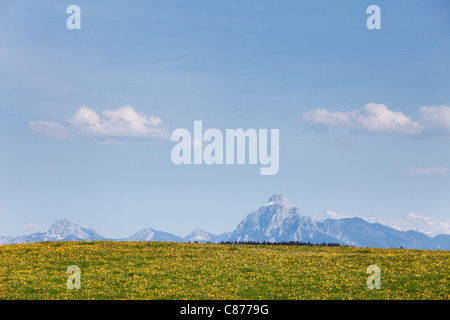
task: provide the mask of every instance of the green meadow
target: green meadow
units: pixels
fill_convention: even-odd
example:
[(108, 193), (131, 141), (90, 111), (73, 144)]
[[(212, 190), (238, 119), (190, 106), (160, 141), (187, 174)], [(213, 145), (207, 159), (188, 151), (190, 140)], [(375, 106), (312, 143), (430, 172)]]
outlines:
[[(51, 242), (0, 246), (0, 299), (271, 299), (439, 299), (450, 299), (448, 268), (450, 255), (449, 251), (439, 251), (342, 247), (272, 245), (216, 244), (152, 242)], [(366, 282), (370, 275), (366, 271), (371, 264), (380, 267), (380, 289), (368, 289)], [(75, 275), (67, 273), (68, 266), (79, 266), (80, 289), (68, 289)]]

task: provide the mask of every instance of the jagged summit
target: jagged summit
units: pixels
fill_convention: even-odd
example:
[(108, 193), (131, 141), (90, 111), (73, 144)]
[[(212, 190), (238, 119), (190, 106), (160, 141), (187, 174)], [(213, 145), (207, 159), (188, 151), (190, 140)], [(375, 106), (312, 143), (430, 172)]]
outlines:
[(267, 241), (271, 242), (282, 241), (299, 241), (305, 239), (312, 239), (314, 235), (315, 222), (309, 217), (303, 216), (299, 209), (293, 207), (285, 196), (281, 195), (273, 195), (265, 205), (249, 215), (240, 222), (236, 230), (231, 234), (230, 239), (233, 241)]
[(271, 196), (266, 204), (266, 206), (273, 205), (279, 205), (283, 207), (290, 208), (292, 208), (292, 206), (287, 198), (283, 195), (275, 195)]
[(124, 240), (129, 241), (170, 241), (181, 242), (182, 238), (167, 232), (156, 230), (152, 228), (147, 228), (140, 231), (139, 231), (133, 235), (124, 239)]
[(50, 226), (49, 230), (54, 229), (65, 227), (73, 227), (78, 226), (78, 225), (66, 219), (58, 219)]
[(192, 232), (185, 237), (183, 239), (188, 242), (215, 242), (217, 243), (222, 241), (226, 241), (229, 239), (228, 234), (229, 233), (225, 233), (218, 235), (213, 234), (199, 228), (197, 228)]
[(47, 231), (46, 233), (47, 237), (51, 238), (62, 239), (69, 235), (80, 235), (84, 233), (81, 226), (78, 225), (68, 220), (64, 219), (57, 219), (50, 227)]
[(45, 233), (45, 238), (48, 240), (62, 240), (68, 237), (75, 237), (81, 240), (97, 240), (103, 238), (93, 230), (89, 228), (76, 224), (66, 219), (57, 219), (50, 227)]

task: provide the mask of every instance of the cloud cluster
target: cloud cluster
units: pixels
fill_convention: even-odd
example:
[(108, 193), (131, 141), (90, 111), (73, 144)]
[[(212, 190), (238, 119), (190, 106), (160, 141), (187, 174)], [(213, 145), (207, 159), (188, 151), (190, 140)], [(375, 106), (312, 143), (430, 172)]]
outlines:
[(142, 113), (138, 113), (130, 106), (125, 106), (121, 107), (116, 110), (108, 110), (102, 111), (101, 116), (91, 109), (83, 105), (77, 112), (67, 119), (64, 125), (51, 121), (33, 121), (29, 123), (30, 130), (37, 134), (50, 138), (57, 139), (69, 139), (77, 137), (90, 137), (103, 140), (96, 140), (97, 143), (103, 145), (123, 145), (123, 143), (115, 138), (161, 138), (165, 139), (169, 138), (169, 133), (163, 125), (162, 120), (157, 117), (148, 117)]
[(418, 110), (423, 115), (418, 120), (414, 121), (401, 112), (393, 111), (383, 104), (369, 103), (362, 108), (346, 112), (330, 111), (320, 108), (309, 111), (302, 115), (301, 120), (309, 124), (345, 128), (356, 132), (379, 133), (390, 133), (413, 136), (424, 135), (428, 135), (444, 137), (450, 137), (450, 106), (430, 106), (432, 107), (424, 106)]

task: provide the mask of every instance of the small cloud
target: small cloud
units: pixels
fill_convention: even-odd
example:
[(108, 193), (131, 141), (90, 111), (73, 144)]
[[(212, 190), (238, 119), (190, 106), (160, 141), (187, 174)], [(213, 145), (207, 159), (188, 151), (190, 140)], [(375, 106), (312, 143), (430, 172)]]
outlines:
[(118, 137), (135, 138), (154, 138), (169, 139), (169, 133), (163, 124), (162, 120), (158, 117), (151, 116), (149, 117), (141, 113), (136, 112), (131, 106), (124, 106), (115, 110), (106, 110), (102, 111), (101, 116), (93, 110), (83, 105), (80, 109), (67, 120), (65, 125), (50, 121), (34, 121), (29, 123), (30, 130), (38, 134), (49, 138), (64, 139), (79, 137), (86, 137), (101, 138), (104, 140), (96, 140), (97, 143), (105, 145), (124, 145), (119, 140), (113, 139)]
[(420, 126), (417, 122), (411, 121), (409, 117), (400, 112), (392, 111), (382, 104), (368, 103), (362, 109), (358, 109), (348, 112), (343, 112), (329, 111), (321, 108), (309, 111), (302, 116), (302, 121), (314, 124), (321, 124), (334, 127), (340, 127), (362, 132), (379, 133), (417, 134), (420, 130)]
[(336, 127), (345, 128), (356, 132), (377, 133), (390, 133), (413, 136), (424, 135), (438, 137), (450, 137), (450, 107), (446, 106), (441, 106), (421, 107), (418, 112), (423, 115), (417, 121), (413, 121), (407, 116), (401, 112), (391, 110), (383, 104), (369, 103), (362, 108), (346, 112), (330, 111), (320, 108), (308, 111), (302, 115), (301, 120), (312, 125), (321, 125), (329, 127)]
[(424, 168), (417, 167), (413, 167), (404, 169), (405, 173), (412, 175), (439, 175), (446, 174), (450, 169), (450, 168), (442, 166), (438, 166), (434, 167)]
[(71, 117), (67, 121), (84, 135), (105, 136), (140, 137), (157, 137), (163, 135), (165, 132), (161, 126), (162, 120), (157, 117), (148, 117), (142, 113), (138, 113), (130, 106), (125, 106), (115, 110), (106, 110), (102, 112), (103, 118), (90, 108), (83, 106)]
[(57, 139), (69, 139), (73, 137), (69, 130), (65, 127), (57, 123), (50, 121), (42, 121), (33, 121), (28, 124), (31, 131), (37, 134), (44, 136), (48, 138)]

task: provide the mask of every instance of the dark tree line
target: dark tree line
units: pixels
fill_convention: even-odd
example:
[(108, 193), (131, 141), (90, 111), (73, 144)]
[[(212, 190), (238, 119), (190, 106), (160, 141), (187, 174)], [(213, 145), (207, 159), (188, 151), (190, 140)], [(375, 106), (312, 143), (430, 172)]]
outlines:
[(332, 247), (342, 247), (340, 246), (348, 247), (348, 245), (343, 245), (339, 243), (324, 243), (326, 242), (318, 243), (305, 242), (293, 241), (271, 242), (261, 241), (263, 242), (255, 241), (237, 241), (233, 242), (229, 241), (221, 241), (223, 242), (219, 242), (219, 244), (230, 245), (240, 244), (249, 245), (271, 245), (278, 246), (276, 245), (291, 246), (320, 246), (325, 247), (323, 246)]

